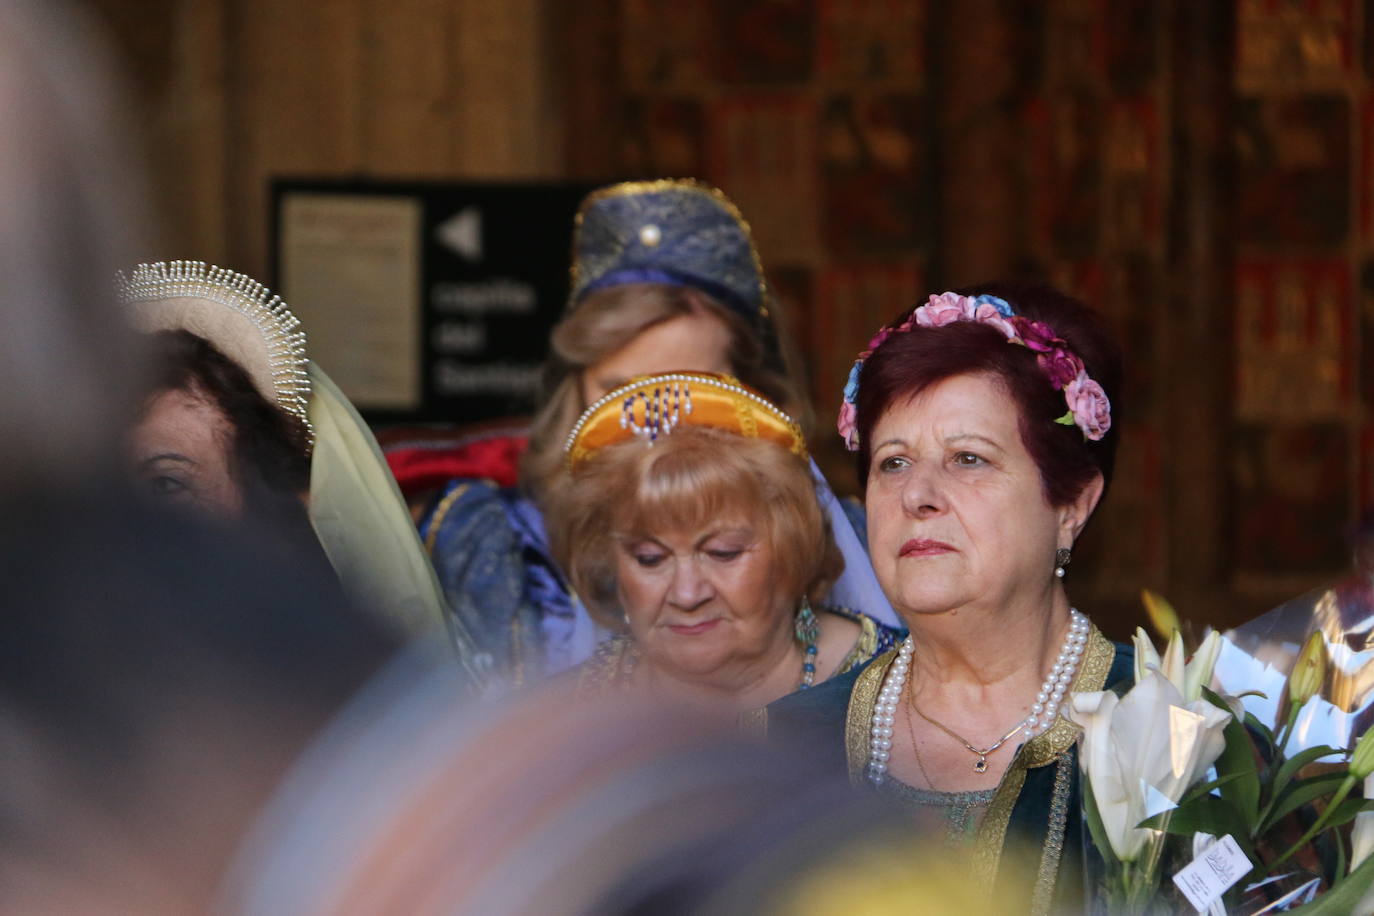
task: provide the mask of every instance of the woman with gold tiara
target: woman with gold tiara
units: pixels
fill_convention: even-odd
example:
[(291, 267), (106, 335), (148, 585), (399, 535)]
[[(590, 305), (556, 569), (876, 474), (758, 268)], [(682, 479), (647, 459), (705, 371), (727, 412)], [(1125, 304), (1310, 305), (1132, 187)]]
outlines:
[(153, 496), (222, 517), (251, 519), (305, 556), (322, 549), (349, 598), (361, 609), (379, 613), (399, 635), (418, 636), (441, 629), (448, 621), (465, 667), (471, 664), (471, 644), (459, 621), (451, 619), (393, 479), (367, 426), (321, 368), (306, 357), (306, 335), (285, 303), (248, 276), (200, 262), (142, 263), (120, 281), (120, 295), (136, 328), (150, 336), (152, 382), (130, 440), (135, 474)]
[[(863, 670), (777, 702), (768, 711), (767, 730), (777, 737), (805, 740), (859, 785), (867, 786), (968, 857), (978, 884), (1034, 913), (1076, 911), (1074, 881), (1061, 879), (1061, 861), (1077, 862), (1081, 848), (1075, 727), (1061, 714), (1075, 693), (1097, 691), (1132, 674), (1133, 651), (1106, 639), (1069, 600), (1065, 586), (1072, 550), (1110, 481), (1117, 439), (1114, 417), (1121, 363), (1114, 343), (1088, 307), (1048, 287), (987, 286), (932, 297), (879, 332), (851, 371), (839, 424), (863, 482), (875, 571), (911, 636)], [(1030, 888), (1001, 867), (1005, 845), (1025, 844), (1037, 869)]]
[[(505, 489), (485, 480), (455, 479), (436, 495), (419, 523), (452, 609), (475, 635), (484, 656), (514, 684), (564, 670), (588, 658), (596, 644), (609, 635), (572, 592), (565, 568), (552, 555), (543, 515), (567, 436), (580, 413), (610, 391), (639, 375), (675, 370), (733, 375), (794, 415), (805, 413), (803, 386), (792, 368), (747, 224), (732, 203), (718, 190), (688, 179), (619, 184), (594, 192), (580, 206), (575, 229), (570, 304), (552, 337), (552, 355), (546, 369), (546, 398), (534, 419), (517, 489)], [(812, 466), (821, 500), (846, 566), (830, 592), (831, 601), (895, 622), (872, 572), (859, 531)]]
[(669, 373), (635, 380), (600, 397), (581, 415), (565, 443), (565, 467), (551, 481), (547, 520), (554, 555), (595, 620), (615, 633), (578, 672), (579, 691), (588, 697), (630, 688), (702, 706), (738, 711), (752, 709), (862, 665), (894, 644), (896, 631), (859, 612), (822, 603), (843, 564), (815, 490), (801, 428), (766, 398), (730, 377), (701, 373)]

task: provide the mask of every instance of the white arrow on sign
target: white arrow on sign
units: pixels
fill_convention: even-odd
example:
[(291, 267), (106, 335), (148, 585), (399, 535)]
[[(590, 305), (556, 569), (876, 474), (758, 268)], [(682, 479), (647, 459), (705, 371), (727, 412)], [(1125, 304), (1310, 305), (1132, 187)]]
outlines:
[(481, 211), (475, 207), (466, 207), (437, 226), (436, 235), (440, 243), (471, 263), (481, 261), (483, 254), (482, 225)]

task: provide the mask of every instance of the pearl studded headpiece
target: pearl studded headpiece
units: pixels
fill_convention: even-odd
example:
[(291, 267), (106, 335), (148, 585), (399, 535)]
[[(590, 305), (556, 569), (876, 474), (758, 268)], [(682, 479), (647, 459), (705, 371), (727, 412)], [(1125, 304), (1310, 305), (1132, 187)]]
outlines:
[(565, 448), (568, 469), (573, 470), (595, 452), (610, 445), (640, 437), (649, 445), (684, 425), (716, 428), (742, 437), (767, 439), (801, 457), (807, 456), (804, 438), (797, 424), (769, 400), (732, 377), (707, 373), (671, 373), (639, 377), (598, 399), (584, 411), (567, 438)]
[(241, 273), (196, 261), (176, 261), (138, 264), (130, 275), (118, 274), (119, 296), (130, 308), (136, 329), (148, 333), (166, 330), (185, 330), (200, 336), (245, 370), (261, 395), (301, 422), (313, 444), (313, 431), (306, 412), (312, 391), (306, 367), (305, 335), (298, 320), (282, 300), (263, 285)]

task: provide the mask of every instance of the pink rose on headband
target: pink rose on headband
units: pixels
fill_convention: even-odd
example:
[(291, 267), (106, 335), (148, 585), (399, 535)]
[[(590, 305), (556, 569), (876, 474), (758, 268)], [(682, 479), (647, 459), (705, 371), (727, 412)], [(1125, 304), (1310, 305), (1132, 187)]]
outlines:
[(990, 325), (998, 330), (1009, 342), (1018, 339), (1018, 331), (1011, 321), (1002, 315), (992, 304), (978, 304), (974, 313), (974, 319), (979, 323)]
[(856, 419), (857, 413), (855, 405), (847, 401), (841, 404), (837, 425), (838, 431), (850, 451), (858, 448), (858, 439), (856, 425)]
[(1111, 428), (1110, 402), (1102, 386), (1085, 373), (1081, 373), (1066, 385), (1064, 390), (1065, 398), (1076, 424), (1082, 431), (1086, 439), (1097, 441), (1102, 439)]
[(1086, 371), (1082, 363), (1076, 355), (1061, 347), (1056, 347), (1048, 352), (1041, 352), (1037, 357), (1037, 362), (1050, 380), (1055, 389), (1064, 389)]
[(971, 298), (948, 292), (938, 295), (931, 295), (927, 303), (916, 310), (914, 314), (917, 325), (928, 328), (941, 327), (962, 320), (976, 320), (976, 305)]

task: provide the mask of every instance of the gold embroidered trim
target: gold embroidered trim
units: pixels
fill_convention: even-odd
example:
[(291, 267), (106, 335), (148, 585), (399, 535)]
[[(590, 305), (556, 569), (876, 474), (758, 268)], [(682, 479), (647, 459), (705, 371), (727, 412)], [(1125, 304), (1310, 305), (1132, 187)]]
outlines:
[(1072, 755), (1066, 752), (1058, 758), (1052, 795), (1047, 833), (1040, 864), (1031, 900), (1030, 916), (1045, 916), (1049, 913), (1057, 880), (1067, 824), (1071, 777), (1074, 764)]
[(1027, 770), (1019, 753), (1011, 764), (997, 787), (995, 795), (980, 825), (973, 847), (971, 858), (971, 869), (975, 880), (990, 892), (997, 873), (1012, 811), (1024, 785)]
[(598, 699), (612, 694), (624, 685), (626, 663), (635, 650), (632, 639), (624, 635), (617, 635), (600, 644), (592, 656), (578, 667), (576, 693), (579, 699)]
[[(1027, 769), (1052, 763), (1075, 745), (1079, 728), (1060, 716), (1052, 727), (1021, 746), (998, 787), (997, 792), (981, 824), (973, 855), (973, 870), (976, 878), (990, 888), (996, 877), (1011, 814), (1024, 784)], [(1103, 689), (1115, 656), (1115, 646), (1093, 625), (1070, 693), (1093, 692)]]
[(898, 649), (893, 648), (875, 660), (860, 674), (852, 690), (846, 718), (846, 748), (850, 783), (857, 787), (863, 786), (866, 774), (871, 736), (871, 722), (874, 706), (889, 667), (895, 659)]
[(439, 531), (446, 516), (459, 498), (471, 487), (471, 483), (466, 483), (453, 490), (442, 499), (436, 507), (431, 517), (430, 526), (424, 541), (424, 547), (427, 554), (432, 557), (437, 541)]
[(737, 716), (737, 725), (740, 732), (744, 737), (763, 739), (767, 737), (768, 729), (768, 707), (754, 709), (741, 711)]
[(863, 615), (858, 615), (853, 618), (860, 626), (861, 632), (853, 647), (835, 671), (835, 676), (841, 675), (863, 664), (872, 657), (877, 648), (878, 642), (878, 633), (876, 623), (873, 619)]

